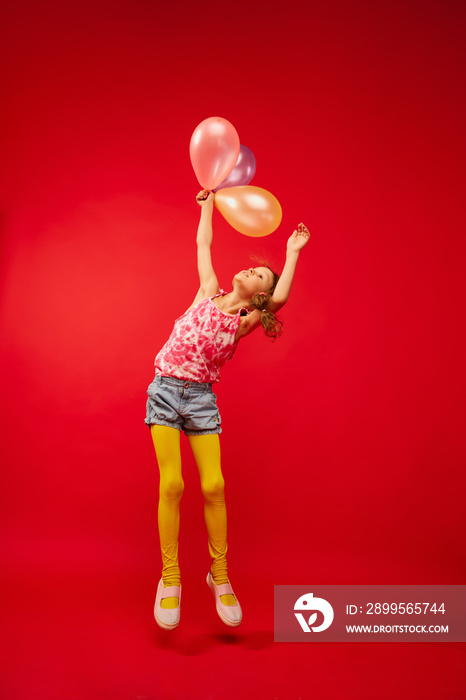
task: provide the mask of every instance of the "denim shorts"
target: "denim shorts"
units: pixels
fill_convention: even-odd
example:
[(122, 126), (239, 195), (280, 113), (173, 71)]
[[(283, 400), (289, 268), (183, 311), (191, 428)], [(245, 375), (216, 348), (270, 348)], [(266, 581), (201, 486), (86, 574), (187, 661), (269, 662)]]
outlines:
[(149, 427), (153, 424), (168, 426), (181, 430), (187, 435), (221, 434), (221, 418), (217, 407), (216, 396), (212, 390), (212, 384), (187, 381), (173, 377), (157, 375), (149, 386), (147, 392), (148, 396), (145, 422)]

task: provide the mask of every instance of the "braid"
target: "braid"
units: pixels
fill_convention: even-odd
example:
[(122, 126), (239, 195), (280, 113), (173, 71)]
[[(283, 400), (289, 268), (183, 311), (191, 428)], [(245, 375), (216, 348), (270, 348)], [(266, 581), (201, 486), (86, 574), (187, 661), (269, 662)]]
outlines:
[(283, 322), (277, 318), (275, 314), (267, 309), (268, 304), (272, 296), (280, 276), (273, 272), (274, 278), (273, 284), (271, 288), (267, 293), (263, 292), (255, 294), (250, 301), (251, 306), (255, 309), (261, 311), (261, 324), (265, 331), (266, 336), (275, 341), (282, 333)]

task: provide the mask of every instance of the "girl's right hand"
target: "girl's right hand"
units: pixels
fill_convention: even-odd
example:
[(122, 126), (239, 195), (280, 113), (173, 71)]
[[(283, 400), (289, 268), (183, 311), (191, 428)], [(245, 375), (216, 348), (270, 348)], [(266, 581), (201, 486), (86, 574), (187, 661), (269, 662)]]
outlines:
[(215, 196), (214, 193), (204, 189), (199, 192), (196, 197), (197, 203), (202, 207), (206, 205), (212, 206), (214, 201)]

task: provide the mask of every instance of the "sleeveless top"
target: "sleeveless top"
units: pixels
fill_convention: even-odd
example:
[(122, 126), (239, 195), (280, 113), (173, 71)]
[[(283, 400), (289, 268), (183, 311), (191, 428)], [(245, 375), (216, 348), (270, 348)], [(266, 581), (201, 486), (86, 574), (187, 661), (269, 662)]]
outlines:
[(225, 291), (221, 289), (219, 293), (197, 303), (176, 320), (171, 334), (168, 340), (155, 358), (155, 374), (174, 377), (195, 382), (217, 383), (220, 379), (220, 369), (234, 354), (237, 344), (235, 337), (239, 327), (241, 318), (241, 308), (236, 315), (227, 314), (216, 307), (212, 299), (225, 295)]

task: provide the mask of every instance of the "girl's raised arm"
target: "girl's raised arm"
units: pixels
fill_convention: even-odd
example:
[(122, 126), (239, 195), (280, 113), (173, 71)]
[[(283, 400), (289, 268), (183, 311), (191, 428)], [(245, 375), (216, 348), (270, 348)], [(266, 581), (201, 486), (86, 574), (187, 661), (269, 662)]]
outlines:
[[(274, 313), (280, 309), (286, 302), (289, 296), (296, 267), (300, 251), (307, 243), (310, 237), (310, 233), (305, 225), (301, 223), (289, 238), (287, 243), (286, 260), (284, 267), (274, 291), (267, 304), (266, 311)], [(253, 309), (248, 316), (243, 318), (239, 329), (236, 336), (237, 340), (249, 334), (262, 325), (261, 314), (261, 310)]]
[(215, 295), (219, 290), (219, 284), (212, 264), (211, 253), (211, 246), (213, 237), (212, 220), (214, 197), (214, 193), (203, 190), (197, 195), (196, 200), (201, 207), (201, 215), (196, 238), (197, 246), (197, 258), (200, 286), (195, 298), (191, 306), (208, 297)]
[(267, 310), (274, 313), (280, 309), (286, 302), (289, 296), (300, 250), (306, 245), (310, 238), (310, 234), (307, 228), (304, 224), (300, 223), (288, 240), (287, 244), (286, 261), (279, 280), (271, 298), (267, 306)]

